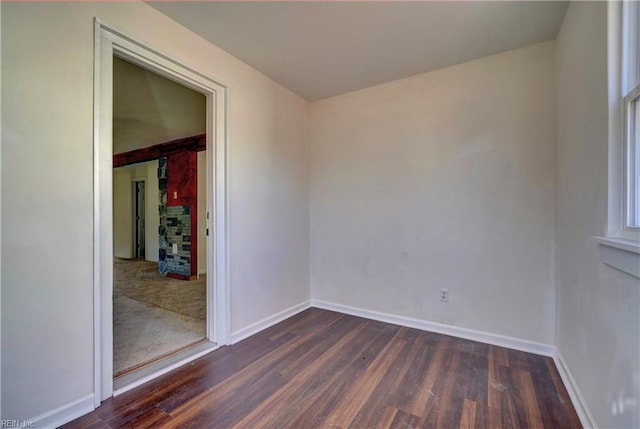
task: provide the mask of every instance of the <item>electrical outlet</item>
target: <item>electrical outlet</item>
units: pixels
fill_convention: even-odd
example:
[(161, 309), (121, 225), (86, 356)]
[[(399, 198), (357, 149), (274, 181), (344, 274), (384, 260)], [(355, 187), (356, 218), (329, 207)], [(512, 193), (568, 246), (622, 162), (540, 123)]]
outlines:
[(178, 247), (176, 243), (173, 243), (172, 246), (172, 252), (173, 254), (177, 254), (178, 252)]
[(444, 288), (441, 288), (440, 295), (440, 301), (443, 302), (448, 302), (449, 294), (449, 293), (448, 289)]

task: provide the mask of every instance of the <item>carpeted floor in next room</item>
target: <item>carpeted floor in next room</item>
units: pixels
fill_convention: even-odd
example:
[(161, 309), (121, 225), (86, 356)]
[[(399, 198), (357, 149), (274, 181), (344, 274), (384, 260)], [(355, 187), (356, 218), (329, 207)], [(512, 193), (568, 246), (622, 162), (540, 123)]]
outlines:
[(206, 334), (206, 282), (204, 274), (198, 280), (186, 281), (168, 278), (159, 274), (157, 270), (157, 263), (140, 260), (127, 260), (114, 258), (114, 321), (114, 375), (116, 376), (204, 339)]

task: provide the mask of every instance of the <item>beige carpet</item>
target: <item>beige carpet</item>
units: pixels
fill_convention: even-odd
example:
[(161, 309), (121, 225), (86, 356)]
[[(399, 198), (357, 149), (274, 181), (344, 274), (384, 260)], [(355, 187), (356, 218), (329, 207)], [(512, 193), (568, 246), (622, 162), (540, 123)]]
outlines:
[(206, 334), (206, 283), (203, 275), (199, 280), (187, 281), (168, 278), (157, 274), (157, 264), (145, 261), (114, 259), (114, 375), (118, 375), (131, 369), (204, 339)]

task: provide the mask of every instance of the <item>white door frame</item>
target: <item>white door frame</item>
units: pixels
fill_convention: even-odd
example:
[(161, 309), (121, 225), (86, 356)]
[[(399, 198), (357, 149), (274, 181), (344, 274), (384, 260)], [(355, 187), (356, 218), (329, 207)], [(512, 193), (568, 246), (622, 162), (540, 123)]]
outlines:
[(112, 67), (114, 54), (206, 95), (207, 210), (212, 220), (206, 220), (210, 233), (207, 239), (207, 339), (220, 345), (229, 345), (230, 333), (230, 305), (228, 255), (226, 157), (227, 133), (227, 86), (222, 84), (151, 48), (96, 18), (95, 23), (94, 80), (94, 309), (94, 405), (98, 407), (103, 400), (113, 395), (113, 268), (112, 139), (112, 112), (113, 74)]

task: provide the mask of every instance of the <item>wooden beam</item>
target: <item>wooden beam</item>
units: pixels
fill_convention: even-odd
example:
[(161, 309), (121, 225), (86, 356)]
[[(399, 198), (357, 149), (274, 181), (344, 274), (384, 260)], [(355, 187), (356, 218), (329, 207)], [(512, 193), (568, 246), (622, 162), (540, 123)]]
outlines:
[(206, 133), (194, 136), (178, 139), (131, 151), (113, 155), (113, 167), (115, 168), (142, 162), (150, 161), (172, 154), (185, 151), (197, 152), (206, 150)]

